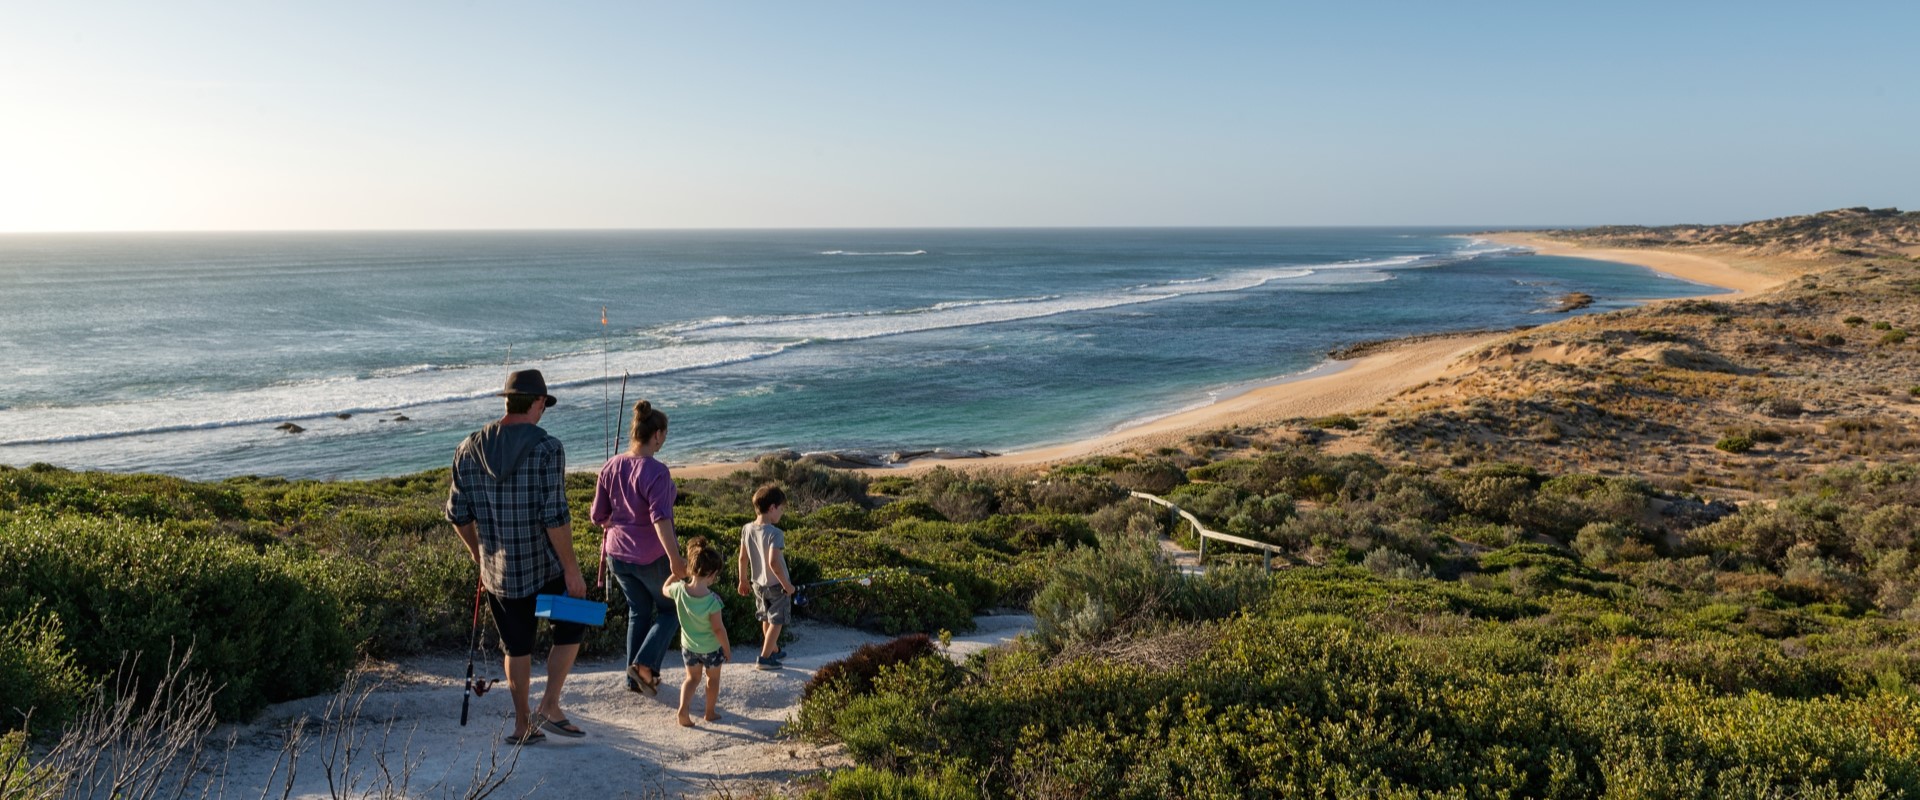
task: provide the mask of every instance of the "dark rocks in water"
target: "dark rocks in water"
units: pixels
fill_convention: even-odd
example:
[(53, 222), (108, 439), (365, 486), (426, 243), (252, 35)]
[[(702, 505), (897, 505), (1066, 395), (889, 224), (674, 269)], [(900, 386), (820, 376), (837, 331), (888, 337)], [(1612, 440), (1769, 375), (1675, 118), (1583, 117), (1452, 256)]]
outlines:
[(902, 463), (925, 457), (935, 456), (937, 451), (931, 450), (907, 450), (903, 451), (895, 451), (887, 456), (888, 461), (894, 463)]
[(1588, 307), (1594, 302), (1594, 298), (1589, 294), (1582, 292), (1571, 292), (1558, 298), (1559, 306), (1555, 309), (1556, 313), (1565, 313)]
[(771, 459), (783, 462), (791, 462), (800, 460), (803, 456), (800, 452), (789, 449), (783, 449), (781, 450), (771, 451), (755, 456), (752, 460), (755, 462)]
[(842, 469), (856, 469), (884, 467), (890, 465), (885, 457), (874, 453), (852, 452), (814, 452), (803, 454), (801, 461), (831, 468)]
[(291, 422), (284, 422), (274, 428), (289, 434), (297, 434), (305, 431), (306, 429), (298, 425)]
[(337, 419), (344, 420), (351, 419), (352, 414), (348, 413), (338, 413), (333, 416)]
[(396, 415), (389, 421), (397, 422), (401, 422), (410, 421), (410, 418), (402, 414)]
[(999, 454), (990, 451), (980, 450), (952, 450), (944, 448), (937, 448), (925, 457), (941, 459), (971, 459), (995, 457)]

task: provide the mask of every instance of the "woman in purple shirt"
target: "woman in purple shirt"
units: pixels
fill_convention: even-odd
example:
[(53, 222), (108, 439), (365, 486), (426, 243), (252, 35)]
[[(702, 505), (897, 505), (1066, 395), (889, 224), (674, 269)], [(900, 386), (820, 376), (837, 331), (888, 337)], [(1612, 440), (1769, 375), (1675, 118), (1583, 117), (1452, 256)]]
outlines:
[(673, 602), (661, 593), (670, 578), (688, 575), (673, 524), (673, 507), (677, 492), (666, 465), (652, 457), (663, 445), (667, 434), (667, 416), (642, 399), (634, 407), (630, 450), (607, 461), (600, 472), (589, 517), (605, 531), (601, 556), (620, 585), (629, 608), (626, 648), (628, 690), (656, 696), (661, 665), (670, 642), (677, 636), (679, 627)]

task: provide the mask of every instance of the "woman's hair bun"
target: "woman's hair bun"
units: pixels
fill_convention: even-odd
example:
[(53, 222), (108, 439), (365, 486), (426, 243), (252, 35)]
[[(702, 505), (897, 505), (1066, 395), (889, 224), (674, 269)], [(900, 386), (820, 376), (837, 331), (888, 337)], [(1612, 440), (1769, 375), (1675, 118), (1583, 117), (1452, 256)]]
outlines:
[(653, 410), (650, 401), (643, 399), (636, 402), (634, 406), (634, 411), (636, 416), (643, 416), (648, 414)]

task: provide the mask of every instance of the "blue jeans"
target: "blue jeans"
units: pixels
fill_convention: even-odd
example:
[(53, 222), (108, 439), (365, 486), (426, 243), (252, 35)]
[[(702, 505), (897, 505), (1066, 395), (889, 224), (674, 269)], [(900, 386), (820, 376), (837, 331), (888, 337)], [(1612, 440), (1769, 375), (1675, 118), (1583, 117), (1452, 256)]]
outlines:
[(645, 666), (658, 678), (666, 651), (679, 632), (679, 624), (673, 600), (662, 595), (662, 589), (670, 576), (670, 560), (664, 555), (650, 564), (638, 565), (611, 558), (611, 572), (621, 587), (629, 608), (626, 648), (627, 663)]

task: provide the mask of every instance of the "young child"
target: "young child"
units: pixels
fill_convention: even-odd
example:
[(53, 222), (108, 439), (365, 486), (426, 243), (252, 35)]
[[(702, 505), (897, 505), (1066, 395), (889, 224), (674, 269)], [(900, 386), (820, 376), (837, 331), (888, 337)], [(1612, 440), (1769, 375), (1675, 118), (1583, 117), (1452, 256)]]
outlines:
[(773, 483), (760, 487), (751, 498), (757, 513), (756, 520), (743, 526), (737, 592), (743, 596), (752, 594), (756, 601), (756, 617), (762, 621), (763, 645), (755, 666), (762, 670), (780, 670), (786, 653), (778, 647), (782, 628), (790, 623), (792, 597), (796, 590), (791, 581), (784, 558), (784, 532), (776, 526), (782, 516), (786, 499), (783, 490)]
[(662, 594), (674, 601), (680, 628), (680, 639), (687, 677), (681, 688), (677, 719), (682, 726), (691, 727), (695, 725), (690, 715), (692, 699), (704, 673), (707, 683), (704, 720), (711, 721), (721, 719), (716, 709), (722, 665), (731, 659), (731, 650), (722, 615), (723, 601), (711, 588), (719, 578), (724, 562), (719, 552), (708, 544), (704, 537), (694, 537), (688, 542), (686, 560), (691, 579), (672, 578), (663, 588)]

